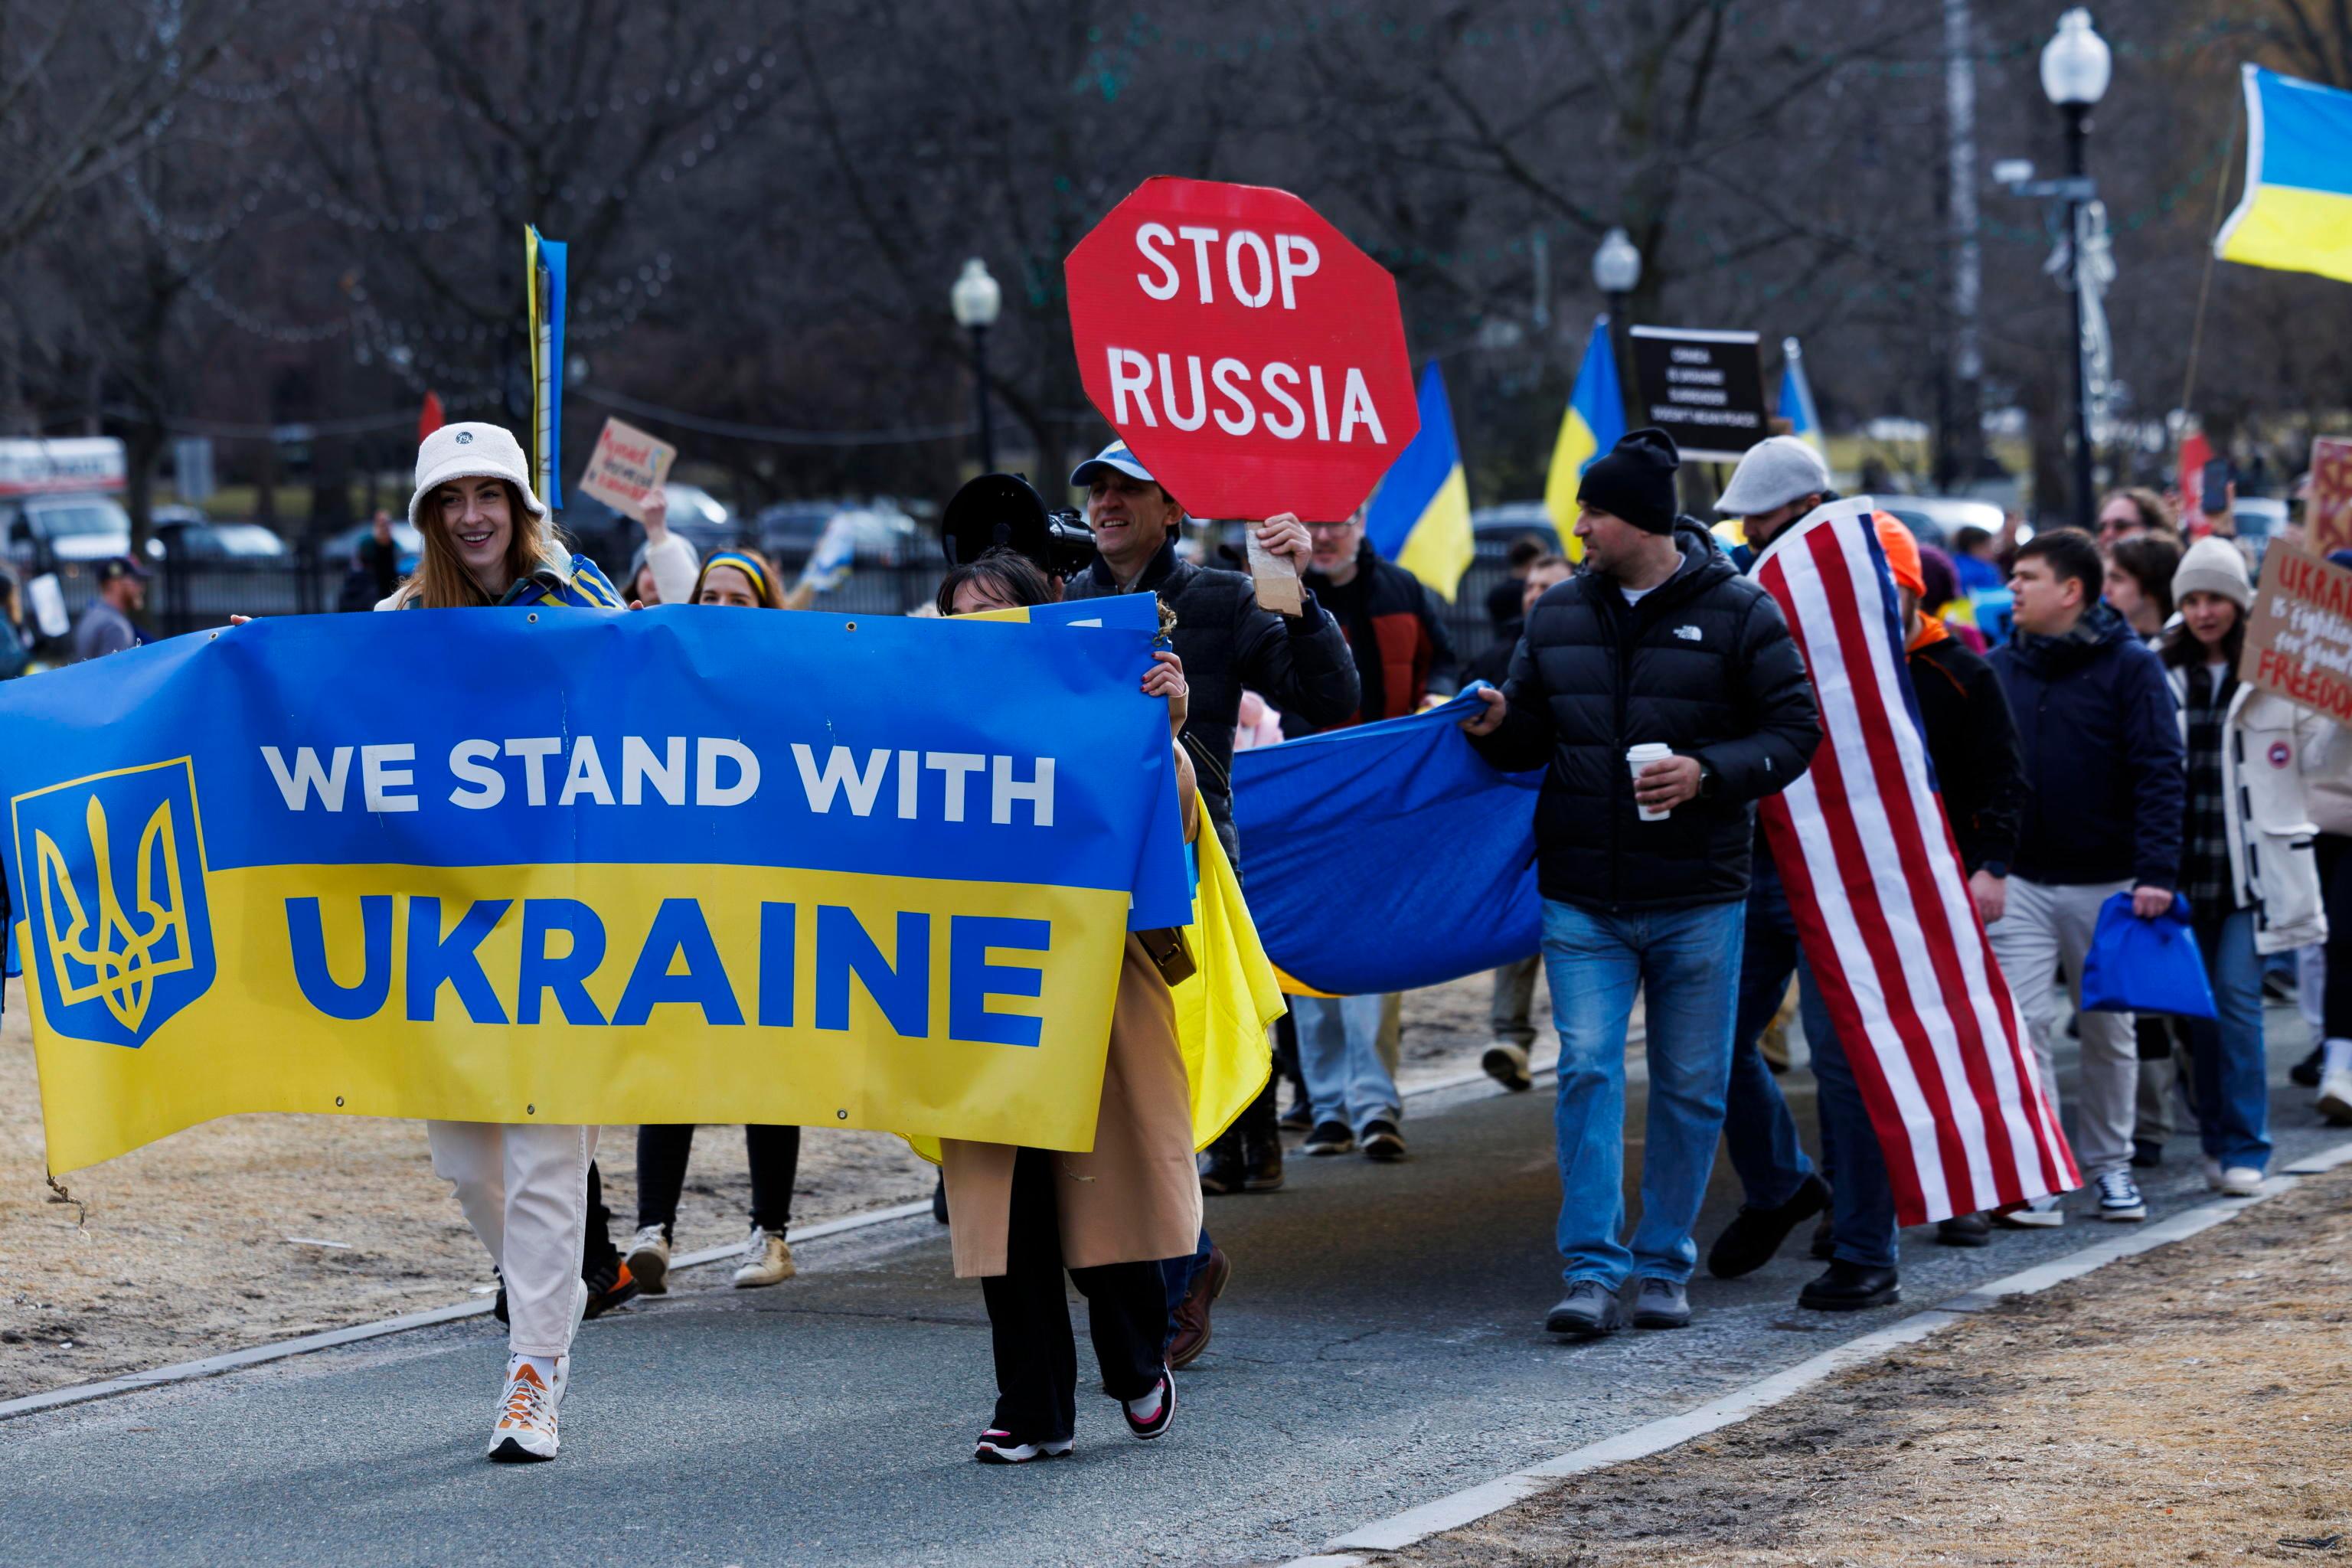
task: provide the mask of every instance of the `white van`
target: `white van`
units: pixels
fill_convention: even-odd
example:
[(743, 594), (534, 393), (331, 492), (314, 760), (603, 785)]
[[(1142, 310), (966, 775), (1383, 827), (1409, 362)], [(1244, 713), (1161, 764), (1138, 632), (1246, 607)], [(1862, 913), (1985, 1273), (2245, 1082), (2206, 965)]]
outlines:
[(127, 468), (123, 442), (110, 437), (0, 438), (0, 547), (10, 560), (27, 572), (46, 572), (63, 564), (90, 563), (130, 552), (131, 521), (119, 498), (125, 487)]

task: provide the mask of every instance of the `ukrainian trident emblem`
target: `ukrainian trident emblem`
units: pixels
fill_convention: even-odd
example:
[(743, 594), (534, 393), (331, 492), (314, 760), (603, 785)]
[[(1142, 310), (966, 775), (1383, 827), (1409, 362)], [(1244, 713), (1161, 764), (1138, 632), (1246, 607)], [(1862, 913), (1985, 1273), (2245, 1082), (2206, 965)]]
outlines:
[(105, 1044), (142, 1047), (164, 1022), (208, 991), (215, 973), (201, 837), (190, 766), (185, 760), (81, 779), (16, 799), (19, 868), (31, 871), (35, 896), (27, 901), (45, 1024), (58, 1034)]

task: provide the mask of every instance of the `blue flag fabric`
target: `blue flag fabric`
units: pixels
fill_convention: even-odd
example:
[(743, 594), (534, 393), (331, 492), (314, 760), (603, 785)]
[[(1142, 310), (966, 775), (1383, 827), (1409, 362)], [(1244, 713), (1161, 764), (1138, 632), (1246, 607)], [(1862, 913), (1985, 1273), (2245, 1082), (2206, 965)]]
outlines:
[(1472, 691), (1421, 714), (1322, 733), (1234, 756), (1234, 818), (1244, 850), (1247, 896), (1265, 949), (1292, 991), (1365, 995), (1433, 984), (1529, 957), (1539, 946), (1541, 908), (1533, 869), (1535, 804), (1543, 773), (1501, 773), (1481, 759), (1457, 727), (1478, 701)]

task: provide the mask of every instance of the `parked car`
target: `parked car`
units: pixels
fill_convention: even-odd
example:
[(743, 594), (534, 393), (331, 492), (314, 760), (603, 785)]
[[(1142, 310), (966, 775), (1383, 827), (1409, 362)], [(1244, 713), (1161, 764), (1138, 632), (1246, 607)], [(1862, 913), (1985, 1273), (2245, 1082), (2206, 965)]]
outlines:
[(929, 534), (919, 521), (893, 500), (879, 498), (868, 505), (830, 501), (786, 501), (764, 509), (753, 521), (752, 531), (759, 549), (781, 566), (796, 569), (805, 563), (828, 529), (837, 526), (847, 531), (855, 560), (891, 565), (916, 559), (929, 559), (937, 547), (934, 535)]
[(1874, 497), (1879, 507), (1907, 525), (1921, 543), (1949, 551), (1952, 540), (1962, 527), (1975, 526), (1998, 536), (2006, 520), (2000, 507), (1987, 501), (1954, 497), (1889, 494)]
[(2232, 513), (2239, 537), (2248, 542), (2258, 558), (2270, 542), (2286, 526), (2288, 507), (2284, 500), (2269, 497), (2238, 497), (2233, 503)]
[(1522, 536), (1534, 534), (1557, 548), (1557, 536), (1553, 521), (1545, 503), (1538, 500), (1501, 503), (1475, 510), (1470, 516), (1475, 542), (1492, 542), (1502, 550)]
[(287, 543), (273, 531), (253, 522), (215, 522), (198, 509), (182, 505), (155, 508), (146, 553), (153, 560), (179, 559), (187, 561), (262, 559), (282, 557), (289, 553)]

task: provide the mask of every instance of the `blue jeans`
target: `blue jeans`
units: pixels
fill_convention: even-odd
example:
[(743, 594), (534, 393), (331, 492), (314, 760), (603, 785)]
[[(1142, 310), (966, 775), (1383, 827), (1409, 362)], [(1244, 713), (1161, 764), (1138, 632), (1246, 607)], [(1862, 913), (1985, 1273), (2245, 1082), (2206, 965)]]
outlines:
[[(1686, 1281), (1697, 1257), (1690, 1232), (1701, 1206), (1721, 1131), (1739, 968), (1743, 904), (1737, 902), (1612, 916), (1546, 900), (1543, 921), (1543, 952), (1561, 1047), (1555, 1124), (1563, 1195), (1556, 1236), (1567, 1282), (1592, 1280), (1614, 1291), (1633, 1275)], [(1636, 984), (1645, 995), (1650, 1088), (1641, 1187), (1643, 1214), (1629, 1247), (1619, 1237), (1624, 1223), (1624, 1051)]]
[(1893, 1195), (1883, 1153), (1856, 1079), (1801, 950), (1782, 884), (1760, 877), (1748, 904), (1740, 975), (1740, 1003), (1726, 1109), (1725, 1142), (1749, 1207), (1775, 1207), (1790, 1199), (1813, 1167), (1804, 1155), (1793, 1118), (1757, 1046), (1794, 974), (1799, 983), (1799, 1008), (1816, 1078), (1824, 1172), (1832, 1190), (1833, 1258), (1866, 1267), (1893, 1268), (1897, 1260), (1897, 1237)]
[(1170, 1322), (1162, 1349), (1164, 1353), (1168, 1344), (1172, 1342), (1176, 1331), (1175, 1313), (1187, 1296), (1197, 1275), (1208, 1264), (1213, 1244), (1204, 1227), (1199, 1233), (1195, 1254), (1163, 1260), (1159, 1264), (1167, 1301)]
[(2245, 909), (2211, 921), (2199, 914), (2193, 924), (2219, 1013), (2218, 1020), (2186, 1019), (2202, 1152), (2227, 1168), (2244, 1167), (2264, 1172), (2273, 1148), (2267, 1135), (2268, 1085), (2261, 986), (2263, 965), (2254, 947), (2253, 911)]
[(1300, 1061), (1316, 1123), (1343, 1122), (1359, 1134), (1374, 1119), (1401, 1122), (1401, 1096), (1377, 1048), (1384, 998), (1373, 994), (1336, 998), (1292, 997)]

